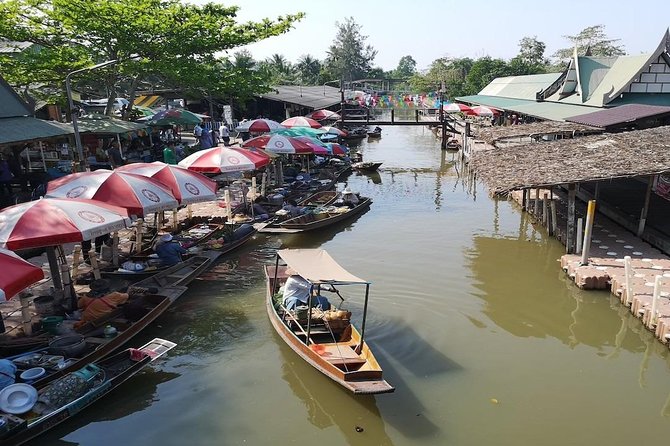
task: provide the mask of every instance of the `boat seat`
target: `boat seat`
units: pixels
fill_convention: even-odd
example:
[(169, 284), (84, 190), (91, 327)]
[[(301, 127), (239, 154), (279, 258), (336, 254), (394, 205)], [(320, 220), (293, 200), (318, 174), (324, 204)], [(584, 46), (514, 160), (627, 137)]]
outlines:
[(320, 356), (331, 364), (337, 367), (346, 366), (349, 368), (352, 366), (359, 366), (365, 364), (366, 360), (362, 358), (347, 344), (337, 346), (333, 344), (327, 345), (322, 344), (323, 348), (319, 353)]

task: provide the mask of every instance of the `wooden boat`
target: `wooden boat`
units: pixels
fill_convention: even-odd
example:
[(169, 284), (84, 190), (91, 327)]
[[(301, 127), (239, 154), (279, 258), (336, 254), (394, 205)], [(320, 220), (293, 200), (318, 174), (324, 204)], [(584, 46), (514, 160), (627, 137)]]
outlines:
[[(223, 228), (223, 224), (200, 222), (202, 223), (197, 223), (188, 228), (173, 235), (173, 240), (180, 242), (184, 248), (188, 248), (199, 245), (210, 239), (215, 233)], [(153, 248), (148, 248), (138, 253), (129, 255), (129, 258), (135, 260), (145, 260), (151, 256), (154, 252)]]
[[(156, 337), (152, 341), (137, 349), (130, 348), (95, 362), (87, 364), (86, 369), (79, 373), (74, 372), (63, 377), (63, 379), (41, 389), (38, 394), (38, 402), (28, 413), (16, 415), (0, 412), (0, 418), (4, 420), (2, 433), (0, 433), (0, 445), (14, 446), (23, 444), (65, 421), (104, 396), (137, 373), (150, 363), (154, 361), (176, 346), (176, 344)], [(81, 395), (72, 400), (59, 405), (53, 402), (58, 407), (44, 407), (41, 398), (49, 399), (49, 391), (56, 393), (63, 387), (72, 387), (71, 382), (80, 382), (85, 379), (90, 382), (90, 389)], [(46, 409), (39, 414), (35, 412), (41, 406)], [(68, 399), (61, 396), (62, 401)]]
[[(337, 191), (333, 190), (328, 190), (324, 191), (319, 191), (311, 194), (297, 203), (300, 206), (315, 209), (321, 206), (328, 205), (337, 199), (338, 195)], [(280, 224), (290, 218), (287, 216), (278, 215), (264, 222), (259, 222), (254, 225), (255, 229), (260, 233), (267, 233), (282, 232), (286, 233), (295, 232), (301, 232), (281, 228)]]
[(309, 196), (298, 203), (299, 206), (321, 206), (328, 205), (336, 199), (338, 195), (337, 191), (333, 190), (328, 190), (315, 193)]
[[(93, 362), (117, 350), (159, 317), (167, 308), (187, 291), (186, 285), (210, 266), (221, 253), (208, 253), (208, 256), (197, 256), (179, 264), (168, 268), (159, 275), (146, 279), (132, 286), (146, 288), (156, 287), (159, 291), (154, 295), (146, 295), (130, 299), (100, 319), (90, 322), (65, 336), (72, 336), (75, 343), (79, 334), (82, 340), (71, 354), (62, 355), (46, 347), (48, 343), (58, 338), (58, 335), (42, 339), (41, 349), (28, 353), (16, 356), (12, 359), (20, 371), (35, 367), (44, 367), (48, 373), (34, 383), (35, 387), (41, 387), (62, 375), (78, 369), (84, 364)], [(113, 326), (117, 333), (112, 337), (105, 336), (104, 330), (106, 326)], [(60, 357), (61, 361), (54, 359)]]
[[(351, 274), (334, 261), (326, 251), (319, 249), (278, 250), (275, 266), (265, 266), (267, 285), (266, 307), (270, 321), (279, 335), (300, 357), (317, 370), (355, 394), (376, 394), (393, 392), (394, 388), (383, 379), (382, 370), (368, 344), (364, 340), (370, 283)], [(285, 273), (288, 266), (314, 285), (316, 289), (327, 286), (354, 285), (365, 285), (365, 300), (360, 333), (350, 322), (348, 318), (334, 319), (323, 313), (319, 315), (316, 309), (310, 312), (305, 310), (306, 317), (301, 316), (299, 311), (287, 310), (280, 301), (276, 303), (274, 297), (289, 276)], [(286, 263), (286, 267), (278, 265), (281, 259)]]
[(360, 197), (359, 203), (351, 209), (345, 206), (335, 208), (331, 210), (324, 208), (316, 212), (308, 213), (279, 223), (280, 227), (295, 232), (303, 232), (325, 227), (331, 225), (359, 214), (371, 205), (372, 200), (367, 197)]
[(379, 167), (384, 163), (380, 162), (368, 162), (363, 161), (352, 164), (352, 169), (359, 171), (377, 171)]
[(257, 232), (252, 223), (242, 223), (247, 225), (251, 228), (246, 232), (242, 232), (240, 235), (238, 230), (241, 228), (242, 224), (231, 224), (226, 224), (226, 228), (217, 234), (218, 238), (213, 238), (208, 241), (206, 245), (207, 249), (217, 253), (222, 256), (233, 251), (251, 239)]
[(211, 262), (213, 259), (211, 255), (204, 251), (204, 252), (189, 258), (177, 265), (169, 266), (150, 266), (143, 270), (139, 271), (130, 271), (119, 268), (110, 268), (101, 270), (101, 274), (102, 276), (111, 280), (125, 280), (133, 283), (139, 281), (141, 281), (154, 275), (172, 271), (174, 267), (179, 266), (183, 268), (197, 269), (197, 265), (204, 263)]
[(381, 129), (377, 130), (376, 128), (375, 130), (367, 132), (367, 136), (372, 139), (379, 138), (381, 137), (382, 133)]

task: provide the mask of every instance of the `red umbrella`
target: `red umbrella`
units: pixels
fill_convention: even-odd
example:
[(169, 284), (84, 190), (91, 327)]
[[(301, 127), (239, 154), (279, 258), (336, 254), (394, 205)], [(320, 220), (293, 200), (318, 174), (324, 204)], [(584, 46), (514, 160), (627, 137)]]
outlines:
[(456, 113), (461, 112), (467, 114), (473, 114), (471, 107), (468, 106), (464, 104), (456, 103), (448, 103), (450, 104), (445, 104), (442, 106), (445, 112), (450, 113)]
[(315, 155), (328, 155), (329, 153), (325, 145), (319, 141), (314, 138), (307, 136), (300, 136), (295, 138), (307, 144), (312, 150)]
[(309, 154), (314, 153), (313, 149), (310, 145), (296, 137), (292, 137), (275, 134), (271, 135), (263, 135), (247, 140), (243, 145), (243, 147), (252, 147), (260, 149), (264, 149), (279, 154)]
[(475, 106), (471, 108), (472, 111), (475, 115), (480, 116), (486, 116), (490, 117), (494, 116), (498, 116), (500, 113), (499, 111), (493, 108), (488, 107), (479, 105), (480, 106)]
[(256, 119), (241, 123), (237, 126), (235, 130), (239, 132), (262, 133), (270, 132), (272, 130), (282, 129), (286, 127), (277, 122), (269, 119)]
[(237, 172), (254, 170), (264, 166), (270, 163), (270, 158), (266, 155), (257, 151), (244, 150), (238, 147), (215, 147), (213, 148), (199, 151), (194, 153), (183, 160), (179, 164), (180, 166), (196, 172), (207, 173)]
[(331, 134), (336, 135), (340, 137), (348, 136), (348, 132), (345, 131), (336, 127), (329, 126), (325, 126), (321, 129), (326, 131), (326, 134)]
[(143, 216), (149, 213), (177, 208), (178, 202), (169, 189), (164, 184), (157, 180), (132, 173), (120, 171), (103, 170), (88, 172), (74, 173), (49, 182), (47, 190), (47, 197), (70, 198), (84, 198), (96, 200), (125, 208), (132, 215)]
[(324, 109), (316, 110), (305, 116), (318, 121), (329, 119), (330, 120), (336, 120), (341, 118), (341, 116), (335, 112)]
[(24, 289), (45, 277), (42, 269), (26, 261), (11, 251), (0, 249), (0, 269), (3, 271), (0, 275), (0, 301), (6, 301)]
[(281, 124), (282, 125), (289, 128), (296, 127), (304, 127), (319, 128), (323, 126), (313, 119), (308, 118), (304, 117), (293, 117), (283, 121)]
[(329, 149), (330, 154), (335, 155), (345, 155), (348, 153), (348, 149), (344, 146), (338, 143), (326, 143)]
[(168, 187), (180, 204), (188, 204), (200, 202), (213, 201), (217, 199), (216, 192), (217, 186), (216, 182), (201, 174), (185, 168), (160, 162), (152, 163), (136, 163), (130, 164), (117, 168), (116, 171), (120, 171), (129, 172), (156, 179)]
[(3, 209), (0, 213), (0, 246), (9, 249), (39, 248), (92, 239), (98, 236), (129, 227), (131, 223), (126, 209), (92, 200), (78, 199), (44, 198), (39, 200), (23, 203)]

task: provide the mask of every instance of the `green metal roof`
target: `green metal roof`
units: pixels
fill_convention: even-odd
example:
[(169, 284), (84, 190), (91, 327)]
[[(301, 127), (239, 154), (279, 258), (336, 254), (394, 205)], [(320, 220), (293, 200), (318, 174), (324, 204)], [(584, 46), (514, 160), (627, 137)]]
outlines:
[(455, 99), (464, 102), (487, 106), (503, 110), (511, 111), (535, 117), (541, 119), (557, 121), (564, 121), (566, 118), (599, 110), (599, 108), (580, 105), (551, 102), (539, 102), (532, 100), (525, 100), (495, 97), (496, 96), (474, 95), (472, 96), (459, 97)]
[(94, 115), (78, 119), (78, 125), (80, 133), (109, 134), (121, 134), (147, 128), (148, 124), (131, 122), (126, 121), (103, 115)]
[(22, 142), (66, 136), (74, 133), (71, 126), (53, 121), (46, 121), (32, 117), (22, 116), (16, 117), (0, 118), (0, 145), (17, 143)]
[(550, 73), (548, 74), (541, 74), (521, 76), (515, 76), (496, 78), (481, 91), (480, 90), (479, 95), (532, 100), (536, 100), (536, 93), (542, 90), (557, 80), (562, 73)]
[(0, 118), (4, 118), (20, 116), (26, 116), (32, 114), (30, 108), (6, 82), (0, 75), (0, 105)]

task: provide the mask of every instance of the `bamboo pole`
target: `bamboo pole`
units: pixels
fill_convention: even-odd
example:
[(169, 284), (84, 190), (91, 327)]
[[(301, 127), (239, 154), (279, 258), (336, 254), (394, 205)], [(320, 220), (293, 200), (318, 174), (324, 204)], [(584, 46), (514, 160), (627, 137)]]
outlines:
[(32, 315), (29, 309), (30, 305), (29, 293), (25, 291), (21, 291), (19, 294), (19, 298), (21, 309), (22, 326), (25, 336), (32, 336)]
[(577, 219), (576, 234), (575, 253), (577, 254), (581, 254), (582, 250), (583, 223), (583, 219), (581, 217)]
[(101, 278), (101, 275), (95, 250), (93, 250), (93, 249), (89, 251), (89, 257), (91, 264), (93, 274), (95, 279), (97, 280)]
[(647, 328), (653, 329), (656, 324), (656, 310), (660, 296), (661, 287), (662, 275), (656, 275), (655, 277), (653, 294), (650, 315), (647, 322)]
[(588, 265), (588, 259), (591, 241), (592, 231), (594, 222), (596, 205), (596, 200), (589, 200), (587, 210), (587, 215), (585, 233), (583, 242), (581, 265)]
[(73, 258), (71, 276), (73, 280), (77, 277), (78, 273), (78, 268), (80, 264), (81, 255), (82, 249), (81, 245), (75, 245), (73, 248)]
[(135, 252), (139, 253), (142, 249), (143, 226), (144, 221), (142, 218), (139, 218), (136, 223), (136, 239)]
[(227, 221), (228, 223), (232, 222), (231, 198), (231, 197), (229, 188), (224, 191), (224, 199), (226, 203), (226, 215)]

